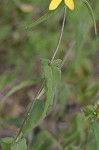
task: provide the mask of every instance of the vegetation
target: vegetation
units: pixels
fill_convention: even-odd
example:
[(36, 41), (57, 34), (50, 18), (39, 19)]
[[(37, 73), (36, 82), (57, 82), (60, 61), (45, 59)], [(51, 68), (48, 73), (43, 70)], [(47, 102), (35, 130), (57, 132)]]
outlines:
[(0, 139), (1, 150), (4, 150), (46, 150), (99, 150), (99, 126), (98, 122), (99, 116), (99, 82), (99, 69), (98, 62), (99, 64), (98, 56), (99, 52), (98, 47), (99, 40), (98, 35), (98, 22), (99, 18), (98, 14), (99, 6), (97, 1), (90, 0), (90, 5), (86, 0), (74, 1), (75, 7), (73, 11), (69, 10), (63, 3), (55, 10), (48, 10), (51, 0), (37, 0), (15, 0), (7, 1), (0, 1), (0, 25), (1, 29), (0, 34)]

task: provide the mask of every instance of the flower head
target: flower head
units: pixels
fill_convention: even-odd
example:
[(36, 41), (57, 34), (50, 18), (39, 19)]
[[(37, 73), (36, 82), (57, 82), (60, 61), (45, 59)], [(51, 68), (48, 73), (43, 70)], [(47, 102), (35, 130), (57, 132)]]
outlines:
[[(59, 6), (62, 1), (63, 0), (52, 0), (49, 6), (49, 10), (54, 10)], [(73, 0), (64, 0), (65, 4), (67, 5), (69, 9), (74, 10), (74, 4)]]

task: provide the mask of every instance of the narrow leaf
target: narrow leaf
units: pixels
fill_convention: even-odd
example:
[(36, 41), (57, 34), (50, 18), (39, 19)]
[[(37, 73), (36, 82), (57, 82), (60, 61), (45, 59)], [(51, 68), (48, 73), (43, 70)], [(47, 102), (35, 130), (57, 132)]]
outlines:
[(34, 82), (35, 84), (35, 81), (30, 80), (28, 81), (24, 81), (14, 87), (3, 97), (3, 101), (4, 101), (13, 94), (26, 87), (33, 85)]
[(99, 124), (97, 122), (93, 122), (92, 125), (93, 132), (95, 137), (97, 150), (99, 150)]
[(64, 5), (60, 5), (59, 8), (53, 11), (49, 11), (36, 21), (31, 24), (27, 27), (25, 28), (30, 28), (34, 27), (39, 24), (45, 21), (52, 16), (58, 12), (63, 6)]
[(36, 21), (29, 25), (28, 28), (30, 28), (34, 27), (39, 24), (45, 21), (51, 16), (53, 15), (53, 12), (49, 11), (40, 18)]
[(87, 0), (82, 0), (85, 4), (87, 7), (89, 11), (94, 24), (95, 32), (96, 36), (97, 35), (97, 31), (96, 22), (92, 8)]

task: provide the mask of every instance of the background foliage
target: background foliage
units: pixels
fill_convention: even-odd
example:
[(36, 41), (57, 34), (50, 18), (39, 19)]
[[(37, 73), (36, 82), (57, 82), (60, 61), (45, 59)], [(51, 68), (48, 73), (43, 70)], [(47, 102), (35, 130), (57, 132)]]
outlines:
[[(91, 142), (95, 143), (94, 138), (92, 131), (89, 127), (88, 121), (86, 121), (81, 111), (81, 108), (86, 106), (86, 105), (95, 103), (98, 99), (99, 91), (99, 45), (99, 34), (95, 38), (94, 31), (94, 26), (88, 11), (84, 5), (76, 0), (75, 1), (75, 10), (71, 12), (69, 9), (67, 12), (67, 16), (65, 29), (62, 42), (57, 57), (62, 59), (74, 41), (76, 43), (74, 48), (69, 56), (67, 61), (62, 71), (62, 79), (61, 84), (57, 92), (55, 97), (54, 106), (49, 110), (48, 117), (36, 128), (26, 136), (28, 147), (28, 149), (45, 150), (59, 150), (66, 147), (66, 150), (78, 149), (83, 148), (86, 144), (86, 140), (90, 143), (87, 147), (88, 150), (96, 150), (94, 145), (93, 148)], [(24, 116), (24, 114), (29, 103), (33, 99), (34, 95), (38, 88), (38, 86), (42, 80), (42, 73), (40, 63), (40, 58), (44, 58), (51, 59), (54, 50), (58, 39), (61, 26), (62, 18), (62, 11), (61, 11), (53, 16), (45, 22), (32, 29), (26, 29), (27, 26), (47, 12), (50, 0), (19, 0), (2, 0), (0, 3), (0, 138), (15, 135), (19, 128)], [(90, 0), (90, 3), (94, 11), (95, 16), (97, 24), (97, 28), (99, 32), (99, 17), (98, 12), (99, 8), (98, 1)], [(87, 138), (88, 133), (90, 138)]]

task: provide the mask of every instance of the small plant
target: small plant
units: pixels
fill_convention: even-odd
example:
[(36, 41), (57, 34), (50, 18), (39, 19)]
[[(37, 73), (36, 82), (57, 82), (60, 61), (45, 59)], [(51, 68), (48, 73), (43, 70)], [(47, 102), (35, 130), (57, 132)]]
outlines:
[[(21, 126), (18, 132), (15, 136), (16, 137), (9, 137), (2, 139), (1, 139), (0, 143), (2, 147), (3, 150), (27, 150), (26, 140), (25, 140), (24, 136), (30, 131), (39, 125), (44, 119), (47, 115), (47, 114), (49, 107), (53, 105), (54, 97), (56, 90), (60, 83), (61, 79), (61, 69), (63, 66), (66, 60), (66, 57), (62, 59), (64, 60), (59, 59), (55, 59), (57, 53), (61, 42), (64, 30), (65, 25), (67, 6), (70, 10), (74, 10), (74, 4), (73, 0), (63, 0), (65, 1), (59, 0), (52, 0), (49, 6), (49, 11), (43, 16), (35, 22), (28, 26), (27, 29), (31, 28), (41, 23), (46, 20), (50, 17), (56, 13), (58, 13), (59, 10), (62, 9), (64, 10), (63, 17), (62, 26), (58, 42), (56, 48), (52, 57), (51, 60), (45, 59), (41, 59), (41, 64), (43, 72), (43, 82), (42, 82), (40, 87), (28, 110)], [(96, 125), (96, 120), (99, 119), (99, 113), (98, 106), (99, 108), (99, 103), (97, 103), (93, 106), (88, 106), (84, 109), (84, 113), (86, 117), (86, 118), (90, 118), (91, 124), (95, 134), (95, 136), (97, 143), (97, 150), (99, 149), (97, 130), (95, 127)], [(95, 33), (97, 34), (95, 18), (94, 17), (92, 9), (89, 3), (85, 0), (82, 0), (80, 1), (85, 3), (90, 13), (94, 23), (95, 29)], [(71, 146), (64, 148), (67, 150), (75, 150), (79, 148), (72, 146)], [(45, 101), (41, 100), (43, 95), (45, 95), (46, 99)]]
[(96, 104), (95, 102), (95, 105), (89, 105), (84, 109), (84, 113), (86, 117), (88, 117), (89, 120), (90, 118), (90, 122), (94, 122), (98, 120), (99, 118), (99, 100)]
[[(89, 132), (89, 134), (94, 134), (93, 135), (93, 137), (95, 140), (96, 141), (95, 148), (97, 150), (99, 149), (99, 126), (97, 122), (99, 119), (99, 101), (97, 102), (93, 105), (89, 105), (85, 107), (87, 108), (84, 108), (83, 112), (84, 112), (86, 119), (90, 120), (89, 121), (89, 131), (91, 127), (92, 130), (92, 133)], [(86, 150), (88, 149), (89, 150), (91, 146), (90, 147), (91, 143), (89, 142), (88, 142), (85, 147)], [(88, 134), (88, 139), (89, 137), (89, 136)]]

